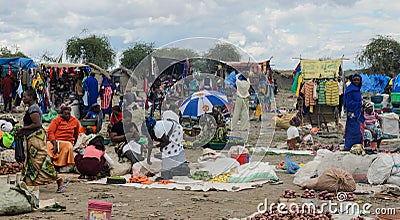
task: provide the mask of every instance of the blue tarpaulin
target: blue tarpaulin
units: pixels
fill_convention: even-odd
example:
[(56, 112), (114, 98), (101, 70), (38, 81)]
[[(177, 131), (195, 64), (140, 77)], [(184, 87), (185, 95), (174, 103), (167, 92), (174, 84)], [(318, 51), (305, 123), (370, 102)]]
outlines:
[(19, 69), (20, 64), (22, 68), (22, 70), (26, 70), (30, 68), (38, 68), (31, 58), (0, 58), (0, 65), (4, 66), (3, 67), (3, 72), (8, 72), (8, 68), (10, 63), (12, 66), (12, 70), (13, 72), (17, 72)]
[(390, 77), (388, 76), (377, 74), (372, 74), (368, 75), (364, 74), (360, 74), (362, 78), (362, 86), (361, 90), (364, 94), (365, 93), (368, 91), (371, 93), (380, 93), (380, 94), (384, 93), (384, 90), (386, 86), (387, 86), (390, 80)]

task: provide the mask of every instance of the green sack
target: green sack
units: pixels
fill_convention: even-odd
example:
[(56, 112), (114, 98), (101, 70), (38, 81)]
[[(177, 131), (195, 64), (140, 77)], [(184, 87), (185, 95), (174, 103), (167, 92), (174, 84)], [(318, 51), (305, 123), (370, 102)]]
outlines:
[(23, 182), (21, 182), (14, 187), (4, 183), (0, 188), (0, 216), (9, 215), (13, 215), (31, 212), (35, 209), (39, 207), (39, 201), (33, 194), (33, 193), (28, 190), (26, 184)]
[(42, 122), (46, 122), (49, 123), (54, 119), (58, 117), (58, 114), (56, 110), (50, 110), (49, 113), (43, 114), (42, 118)]

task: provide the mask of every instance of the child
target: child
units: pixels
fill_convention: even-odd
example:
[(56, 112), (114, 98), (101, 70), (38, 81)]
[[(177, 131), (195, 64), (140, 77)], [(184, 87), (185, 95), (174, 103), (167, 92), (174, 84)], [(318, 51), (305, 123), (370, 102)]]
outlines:
[(299, 132), (297, 128), (300, 124), (300, 120), (296, 117), (294, 117), (290, 120), (289, 124), (292, 125), (288, 128), (287, 133), (287, 140), (288, 148), (289, 150), (293, 150), (295, 147), (297, 143), (301, 143), (302, 141), (300, 137)]

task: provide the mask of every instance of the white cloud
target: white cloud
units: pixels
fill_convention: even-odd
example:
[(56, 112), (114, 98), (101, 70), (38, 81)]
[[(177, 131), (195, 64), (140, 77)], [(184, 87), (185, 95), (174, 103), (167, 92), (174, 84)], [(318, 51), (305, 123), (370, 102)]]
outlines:
[[(369, 40), (377, 35), (392, 35), (396, 40), (400, 40), (398, 31), (400, 4), (391, 0), (374, 1), (370, 0), (286, 0), (277, 1), (269, 0), (240, 1), (236, 0), (217, 1), (213, 0), (190, 1), (178, 0), (161, 1), (151, 0), (81, 0), (59, 1), (44, 0), (36, 1), (15, 0), (7, 2), (7, 7), (0, 8), (0, 45), (18, 45), (21, 51), (32, 56), (39, 56), (44, 50), (57, 55), (64, 46), (66, 41), (73, 36), (84, 37), (85, 33), (81, 30), (87, 29), (87, 33), (102, 34), (110, 37), (112, 45), (119, 53), (136, 41), (155, 42), (157, 47), (180, 39), (200, 36), (226, 40), (243, 48), (255, 58), (261, 60), (274, 56), (273, 61), (276, 69), (293, 69), (298, 62), (291, 57), (301, 56), (317, 59), (321, 57), (339, 57), (343, 55), (353, 60), (355, 55)], [(347, 62), (344, 67), (354, 68), (353, 62)]]

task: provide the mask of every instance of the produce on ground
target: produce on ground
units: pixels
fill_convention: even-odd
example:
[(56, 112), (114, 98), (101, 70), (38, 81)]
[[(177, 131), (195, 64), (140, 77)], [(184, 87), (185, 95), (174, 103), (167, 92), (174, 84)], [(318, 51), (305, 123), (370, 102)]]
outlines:
[(0, 167), (0, 175), (15, 174), (23, 170), (23, 164), (18, 162), (11, 163), (7, 162), (8, 163), (2, 163), (2, 165)]
[(231, 178), (231, 173), (227, 173), (225, 174), (221, 174), (216, 176), (209, 181), (212, 182), (217, 182), (224, 183), (229, 182), (230, 176)]
[(296, 192), (293, 190), (287, 189), (281, 194), (281, 198), (286, 198), (290, 199), (292, 198), (296, 198), (297, 196)]

